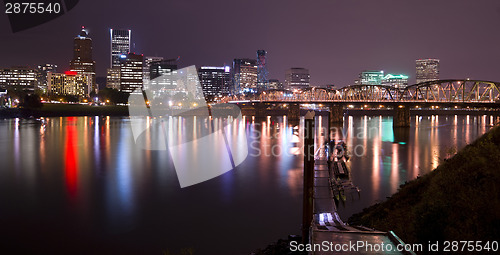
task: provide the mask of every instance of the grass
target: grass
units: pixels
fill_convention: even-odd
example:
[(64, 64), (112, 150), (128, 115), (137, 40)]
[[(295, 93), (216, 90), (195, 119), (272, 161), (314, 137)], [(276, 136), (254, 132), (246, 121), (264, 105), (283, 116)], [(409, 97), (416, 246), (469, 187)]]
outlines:
[(453, 157), (447, 160), (430, 173), (402, 185), (398, 192), (386, 201), (367, 208), (362, 212), (351, 216), (348, 222), (353, 225), (362, 225), (385, 231), (392, 230), (407, 243), (421, 243), (426, 245), (428, 241), (461, 240), (500, 240), (500, 127), (497, 126), (474, 142), (460, 151)]

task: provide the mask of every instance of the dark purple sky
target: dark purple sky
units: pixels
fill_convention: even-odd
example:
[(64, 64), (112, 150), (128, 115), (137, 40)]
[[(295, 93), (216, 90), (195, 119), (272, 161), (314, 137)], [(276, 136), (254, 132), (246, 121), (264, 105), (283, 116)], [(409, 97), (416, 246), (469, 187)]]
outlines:
[(268, 66), (270, 77), (283, 80), (285, 69), (292, 67), (304, 67), (310, 69), (312, 85), (320, 85), (332, 83), (341, 86), (350, 85), (362, 69), (381, 69), (388, 73), (402, 73), (410, 76), (410, 84), (415, 82), (415, 58), (441, 58), (441, 78), (467, 78), (500, 81), (500, 0), (464, 1), (422, 1), (380, 0), (374, 1), (306, 0), (254, 0), (250, 1), (230, 0), (146, 0), (136, 1), (126, 0), (112, 1), (80, 0), (79, 4), (68, 13), (50, 22), (31, 29), (12, 34), (6, 14), (0, 15), (0, 68), (15, 65), (36, 65), (44, 63), (57, 63), (62, 71), (67, 70), (72, 54), (72, 41), (82, 25), (88, 27), (94, 43), (94, 58), (97, 64), (98, 76), (104, 76), (109, 63), (109, 28), (131, 28), (136, 53), (169, 57), (181, 56), (181, 65), (216, 65), (229, 64), (233, 58), (255, 58), (256, 49), (268, 50)]

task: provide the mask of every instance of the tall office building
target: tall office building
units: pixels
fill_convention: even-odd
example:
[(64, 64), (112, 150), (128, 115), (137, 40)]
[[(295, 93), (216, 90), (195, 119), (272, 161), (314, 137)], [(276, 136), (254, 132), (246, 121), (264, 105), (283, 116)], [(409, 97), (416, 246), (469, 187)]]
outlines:
[(162, 59), (157, 61), (153, 61), (149, 63), (149, 69), (148, 73), (149, 77), (149, 88), (153, 93), (155, 97), (164, 95), (165, 94), (173, 95), (179, 92), (184, 92), (184, 90), (180, 91), (177, 82), (176, 76), (178, 67), (175, 59), (170, 59), (166, 60)]
[(300, 89), (308, 88), (310, 85), (310, 77), (309, 70), (304, 68), (291, 68), (285, 71), (285, 78), (284, 87), (289, 90)]
[(42, 65), (37, 66), (37, 89), (41, 90), (43, 94), (46, 94), (47, 92), (48, 81), (47, 76), (48, 73), (57, 73), (57, 65), (51, 64), (46, 64)]
[(0, 90), (6, 90), (10, 88), (20, 89), (28, 93), (33, 93), (37, 86), (36, 77), (37, 79), (37, 74), (36, 70), (28, 67), (11, 67), (13, 68), (0, 69)]
[(362, 85), (381, 85), (384, 77), (384, 71), (380, 70), (364, 70), (366, 71), (362, 71), (359, 76), (359, 83)]
[(162, 61), (163, 59), (163, 57), (144, 57), (144, 61), (142, 69), (142, 81), (144, 84), (144, 89), (149, 89), (149, 84), (151, 79), (150, 74), (151, 64), (154, 62)]
[(74, 38), (74, 43), (73, 58), (70, 62), (70, 70), (79, 74), (91, 75), (92, 77), (90, 86), (92, 90), (96, 91), (95, 73), (95, 63), (92, 57), (92, 39), (89, 37), (88, 32), (83, 26), (80, 34)]
[(218, 67), (202, 66), (198, 70), (199, 79), (204, 95), (207, 100), (212, 100), (216, 97), (219, 97), (230, 94), (230, 83), (231, 79), (230, 68), (229, 66)]
[(277, 79), (269, 79), (268, 88), (269, 89), (283, 89), (283, 84)]
[(440, 60), (438, 59), (418, 59), (420, 60), (416, 60), (416, 83), (419, 83), (428, 81), (439, 80), (439, 66)]
[(266, 66), (266, 56), (267, 52), (264, 50), (257, 50), (257, 60), (258, 74), (257, 78), (258, 86), (258, 90), (266, 90), (269, 82), (267, 76), (268, 76), (268, 72)]
[(93, 78), (91, 74), (80, 74), (73, 71), (69, 71), (64, 73), (53, 73), (51, 72), (47, 74), (48, 86), (48, 93), (51, 95), (69, 95), (81, 97), (89, 97), (91, 92), (92, 92), (91, 81)]
[(120, 76), (120, 67), (116, 67), (112, 68), (108, 68), (107, 70), (106, 83), (106, 87), (109, 88), (113, 89), (120, 90), (120, 81), (121, 83)]
[(395, 88), (402, 89), (406, 88), (408, 85), (408, 76), (401, 74), (396, 75), (390, 74), (386, 74), (382, 80), (382, 85), (391, 86)]
[(133, 92), (136, 88), (142, 88), (143, 84), (143, 56), (132, 53), (128, 53), (130, 54), (120, 56), (120, 91), (129, 93)]
[(257, 93), (258, 74), (258, 70), (257, 61), (253, 59), (234, 59), (232, 68), (233, 74), (233, 84), (234, 88), (233, 89), (235, 94), (242, 93)]
[(111, 61), (110, 68), (116, 68), (120, 67), (121, 60), (121, 56), (130, 52), (131, 46), (130, 48), (131, 42), (131, 30), (126, 30), (110, 29), (111, 52)]

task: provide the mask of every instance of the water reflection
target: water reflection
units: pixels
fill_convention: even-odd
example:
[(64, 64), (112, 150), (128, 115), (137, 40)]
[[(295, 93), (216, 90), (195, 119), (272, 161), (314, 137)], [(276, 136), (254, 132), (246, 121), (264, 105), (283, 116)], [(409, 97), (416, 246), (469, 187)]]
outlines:
[[(424, 174), (434, 169), (447, 157), (474, 140), (479, 136), (489, 130), (490, 126), (485, 116), (482, 120), (479, 116), (442, 116), (434, 115), (430, 116), (418, 116), (412, 117), (411, 123), (415, 123), (409, 128), (393, 128), (391, 117), (366, 118), (366, 116), (349, 116), (349, 121), (345, 125), (349, 132), (343, 139), (347, 139), (353, 151), (358, 145), (367, 148), (366, 154), (362, 155), (355, 154), (351, 159), (352, 179), (363, 191), (361, 201), (354, 201), (352, 206), (341, 209), (341, 216), (346, 217), (355, 212), (360, 211), (363, 207), (384, 199), (397, 191), (400, 184)], [(372, 127), (379, 132), (371, 132)], [(366, 163), (367, 158), (371, 164)]]
[(65, 168), (64, 166), (65, 180), (68, 194), (72, 202), (76, 199), (78, 187), (78, 177), (79, 161), (77, 143), (78, 138), (76, 129), (77, 121), (75, 117), (68, 117), (65, 127), (65, 131), (66, 135), (65, 140), (66, 141), (64, 150)]
[[(30, 120), (12, 119), (0, 121), (0, 161), (3, 165), (0, 171), (0, 212), (6, 222), (20, 212), (18, 208), (9, 205), (4, 201), (16, 201), (30, 210), (22, 209), (24, 216), (51, 226), (56, 218), (70, 229), (76, 224), (85, 228), (89, 232), (81, 242), (105, 243), (100, 238), (112, 238), (106, 234), (129, 233), (138, 245), (151, 244), (152, 248), (174, 246), (196, 233), (206, 238), (192, 241), (194, 246), (204, 243), (216, 243), (222, 238), (236, 244), (225, 248), (206, 246), (197, 250), (215, 249), (207, 254), (227, 254), (234, 250), (247, 253), (259, 246), (254, 243), (243, 245), (238, 240), (255, 240), (256, 232), (263, 243), (297, 232), (300, 227), (302, 188), (302, 141), (304, 120), (290, 124), (286, 116), (258, 119), (247, 117), (232, 123), (225, 129), (228, 141), (233, 147), (244, 143), (242, 139), (247, 139), (249, 157), (234, 170), (208, 181), (181, 190), (169, 151), (144, 150), (136, 147), (128, 119), (103, 117), (46, 118), (43, 125)], [(450, 148), (460, 149), (491, 128), (499, 119), (493, 116), (454, 116), (412, 116), (411, 128), (393, 129), (391, 117), (375, 116), (347, 116), (343, 125), (333, 127), (332, 137), (336, 140), (344, 140), (352, 154), (350, 164), (352, 180), (361, 190), (361, 198), (350, 202), (348, 206), (341, 208), (340, 214), (344, 218), (394, 193), (401, 183), (431, 171), (450, 153)], [(225, 124), (223, 119), (199, 121), (189, 117), (183, 118), (170, 117), (162, 120), (168, 137), (186, 141), (200, 134), (206, 134)], [(328, 119), (320, 116), (315, 121), (316, 143), (322, 145), (328, 138)], [(239, 236), (233, 236), (234, 223), (243, 221)], [(145, 135), (147, 145), (155, 144), (154, 133)], [(203, 229), (196, 224), (185, 224), (203, 216)], [(1, 226), (8, 232), (18, 228), (17, 224)], [(63, 209), (68, 205), (80, 209), (69, 212)], [(214, 229), (228, 231), (218, 231), (218, 236), (212, 234)], [(50, 211), (50, 217), (43, 217), (45, 211)], [(150, 236), (157, 236), (159, 240), (152, 241)], [(181, 132), (172, 133), (174, 126)], [(186, 155), (182, 155), (188, 160), (195, 160)], [(21, 197), (13, 194), (30, 194)]]

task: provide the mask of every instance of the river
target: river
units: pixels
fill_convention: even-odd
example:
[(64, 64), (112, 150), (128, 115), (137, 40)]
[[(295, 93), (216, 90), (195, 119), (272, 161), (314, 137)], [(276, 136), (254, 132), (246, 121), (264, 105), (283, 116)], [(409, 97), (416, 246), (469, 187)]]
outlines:
[[(196, 254), (246, 254), (288, 235), (300, 233), (302, 202), (302, 172), (301, 137), (303, 130), (289, 123), (286, 117), (271, 117), (257, 121), (248, 116), (237, 123), (239, 132), (245, 132), (248, 157), (233, 170), (207, 181), (181, 189), (170, 153), (163, 150), (146, 150), (136, 145), (128, 118), (98, 117), (65, 117), (61, 118), (45, 118), (42, 122), (22, 119), (0, 119), (0, 245), (1, 249), (13, 249), (21, 254), (161, 254), (166, 251), (177, 253), (183, 248), (192, 248)], [(391, 116), (346, 116), (343, 126), (334, 127), (336, 140), (345, 140), (351, 155), (349, 162), (353, 184), (361, 189), (360, 195), (349, 195), (345, 204), (339, 204), (340, 215), (345, 221), (351, 215), (395, 193), (400, 184), (429, 172), (445, 159), (489, 130), (498, 118), (488, 115), (438, 116), (412, 116), (411, 128), (393, 129)], [(327, 125), (327, 118), (318, 116), (316, 120), (316, 144), (324, 144)], [(180, 126), (191, 117), (178, 117), (173, 120)], [(189, 124), (182, 132), (198, 132)]]

